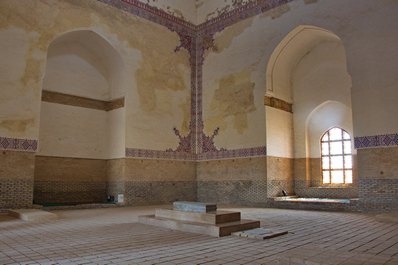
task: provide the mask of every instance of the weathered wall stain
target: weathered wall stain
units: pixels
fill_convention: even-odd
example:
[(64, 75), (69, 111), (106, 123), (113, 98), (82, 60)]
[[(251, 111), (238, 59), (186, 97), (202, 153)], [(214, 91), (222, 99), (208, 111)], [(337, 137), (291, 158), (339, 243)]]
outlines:
[(280, 17), (284, 14), (290, 11), (290, 8), (288, 4), (284, 4), (276, 7), (264, 13), (260, 16), (261, 18), (266, 17), (270, 17), (271, 19), (275, 19)]
[(223, 50), (228, 48), (231, 44), (234, 38), (240, 35), (243, 31), (251, 26), (253, 22), (253, 18), (249, 18), (224, 29), (223, 31), (215, 36), (215, 38), (213, 50), (214, 52), (221, 53)]
[(251, 79), (251, 72), (246, 69), (238, 73), (228, 75), (220, 79), (218, 87), (215, 91), (210, 107), (212, 115), (206, 122), (206, 129), (211, 131), (218, 127), (222, 130), (227, 127), (227, 120), (232, 117), (233, 120), (233, 126), (240, 135), (248, 128), (248, 121), (247, 114), (256, 110), (254, 102), (254, 90), (255, 84)]
[(168, 57), (161, 54), (155, 49), (151, 49), (152, 47), (147, 48), (149, 49), (143, 49), (143, 57), (140, 65), (142, 66), (136, 71), (135, 75), (137, 82), (137, 87), (142, 110), (148, 112), (156, 110), (158, 101), (163, 99), (157, 97), (157, 90), (162, 90), (179, 91), (187, 89), (187, 85), (184, 80), (184, 70), (186, 70), (187, 64), (184, 68), (185, 58), (179, 53), (175, 54), (175, 57), (170, 56)]
[[(153, 23), (119, 10), (109, 5), (96, 1), (84, 1), (68, 0), (56, 1), (52, 0), (44, 1), (36, 1), (22, 0), (17, 2), (10, 0), (0, 1), (0, 29), (6, 29), (10, 27), (24, 30), (29, 37), (25, 58), (26, 65), (22, 75), (19, 79), (14, 81), (18, 83), (14, 89), (19, 89), (23, 91), (33, 91), (37, 98), (32, 101), (32, 109), (36, 109), (40, 102), (41, 85), (44, 74), (48, 47), (54, 39), (66, 32), (82, 29), (99, 29), (99, 33), (106, 32), (106, 39), (114, 38), (112, 44), (127, 51), (131, 49), (141, 52), (142, 59), (138, 70), (129, 74), (136, 77), (137, 87), (142, 109), (147, 115), (151, 115), (150, 111), (156, 110), (159, 101), (164, 100), (157, 95), (159, 90), (172, 95), (177, 92), (187, 91), (187, 101), (190, 97), (189, 77), (190, 69), (188, 52), (184, 50), (173, 53), (180, 40), (178, 34), (169, 30), (163, 26)], [(182, 116), (191, 115), (189, 111)]]
[[(235, 9), (243, 6), (251, 2), (255, 2), (257, 0), (228, 0), (230, 1), (224, 0), (224, 5), (221, 7), (217, 8), (213, 11), (212, 12), (208, 12), (205, 17), (205, 21), (218, 17), (227, 13)], [(199, 7), (205, 3), (203, 2), (198, 2), (197, 1), (196, 6)]]
[(190, 113), (191, 109), (191, 102), (190, 98), (187, 98), (187, 99), (179, 104), (179, 106), (183, 114), (183, 118), (181, 126), (181, 130), (182, 134), (186, 134), (189, 133), (189, 128), (191, 117)]
[(26, 131), (28, 127), (33, 126), (35, 119), (31, 118), (29, 119), (14, 119), (4, 120), (0, 121), (0, 127), (6, 128), (8, 130), (15, 133), (22, 133)]
[(318, 0), (304, 0), (305, 5), (306, 4), (310, 4), (318, 2)]

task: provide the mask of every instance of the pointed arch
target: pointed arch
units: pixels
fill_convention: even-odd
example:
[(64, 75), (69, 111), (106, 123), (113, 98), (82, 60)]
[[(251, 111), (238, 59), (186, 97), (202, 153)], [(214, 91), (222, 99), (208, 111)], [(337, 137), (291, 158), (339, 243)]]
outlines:
[(328, 30), (314, 26), (306, 25), (300, 25), (287, 34), (277, 46), (272, 53), (268, 62), (266, 73), (266, 94), (277, 97), (290, 103), (293, 102), (291, 83), (291, 79), (292, 71), (301, 59), (304, 56), (320, 43), (328, 41), (331, 42), (341, 42), (341, 39), (334, 33)]

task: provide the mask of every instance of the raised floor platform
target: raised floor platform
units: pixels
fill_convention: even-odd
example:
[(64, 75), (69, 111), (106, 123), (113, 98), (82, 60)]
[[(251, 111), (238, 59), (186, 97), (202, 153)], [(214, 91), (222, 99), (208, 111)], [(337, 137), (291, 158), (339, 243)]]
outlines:
[(318, 210), (339, 211), (343, 211), (347, 210), (352, 211), (357, 211), (358, 199), (356, 198), (342, 199), (344, 198), (312, 198), (292, 196), (285, 196), (283, 197), (277, 197), (273, 198), (273, 207), (280, 208), (292, 209), (311, 210)]
[[(192, 202), (175, 202), (172, 208), (162, 208), (156, 209), (154, 215), (139, 216), (139, 222), (150, 225), (187, 232), (203, 234), (219, 237), (229, 235), (234, 232), (256, 228), (260, 227), (260, 222), (252, 220), (241, 220), (241, 212), (217, 211), (216, 204), (211, 204)], [(214, 209), (214, 211), (210, 211), (209, 209)]]
[(26, 221), (39, 222), (50, 221), (58, 219), (58, 217), (56, 214), (41, 210), (35, 209), (14, 209), (8, 211), (8, 215), (12, 216), (19, 219)]

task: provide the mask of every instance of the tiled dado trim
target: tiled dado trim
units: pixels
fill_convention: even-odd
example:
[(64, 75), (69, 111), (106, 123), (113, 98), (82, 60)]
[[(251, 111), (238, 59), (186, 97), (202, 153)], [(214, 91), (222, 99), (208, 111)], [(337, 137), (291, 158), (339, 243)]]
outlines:
[(394, 133), (396, 134), (390, 134), (378, 135), (370, 136), (354, 137), (354, 145), (356, 149), (370, 148), (385, 147), (398, 146), (398, 133)]
[(280, 99), (273, 97), (264, 96), (264, 105), (292, 113), (292, 104)]
[(219, 159), (238, 158), (251, 157), (266, 156), (266, 147), (264, 146), (259, 146), (261, 147), (246, 148), (238, 149), (213, 151), (201, 153), (197, 155), (197, 160), (214, 160)]
[(133, 148), (126, 148), (125, 153), (126, 157), (132, 158), (136, 158), (157, 159), (163, 159), (184, 160), (195, 160), (196, 156), (195, 155), (188, 152), (181, 152), (169, 150), (165, 151), (157, 150), (139, 149)]
[(4, 150), (23, 151), (33, 152), (37, 151), (38, 144), (38, 140), (24, 139), (10, 138), (4, 137), (0, 137), (0, 150)]
[(181, 152), (170, 150), (163, 151), (155, 150), (151, 150), (130, 148), (126, 148), (126, 157), (135, 158), (158, 159), (167, 159), (186, 160), (190, 160), (194, 161), (199, 160), (212, 160), (219, 159), (238, 158), (251, 157), (266, 156), (266, 146), (262, 146), (258, 147), (248, 148), (227, 150), (211, 151), (203, 153), (197, 154), (192, 154), (188, 152)]
[(124, 97), (108, 101), (93, 99), (77, 96), (66, 94), (52, 91), (42, 90), (42, 101), (47, 102), (65, 105), (75, 106), (80, 107), (108, 111), (124, 107)]

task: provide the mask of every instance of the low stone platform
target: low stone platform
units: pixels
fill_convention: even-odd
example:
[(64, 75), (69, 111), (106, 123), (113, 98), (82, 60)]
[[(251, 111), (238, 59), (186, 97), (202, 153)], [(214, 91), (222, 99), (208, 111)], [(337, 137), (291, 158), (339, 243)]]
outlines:
[(218, 237), (227, 236), (234, 232), (244, 230), (260, 227), (260, 222), (251, 220), (242, 220), (231, 222), (224, 223), (215, 225), (196, 222), (181, 221), (177, 220), (170, 219), (157, 217), (154, 215), (149, 215), (147, 216), (141, 216), (138, 218), (140, 222), (145, 224), (157, 226), (174, 230), (193, 233), (204, 234)]
[[(209, 209), (216, 209), (216, 205), (212, 203), (210, 208), (209, 204), (192, 202), (175, 202), (172, 208), (157, 208), (154, 215), (139, 216), (139, 222), (146, 224), (187, 232), (203, 234), (219, 237), (229, 235), (234, 232), (256, 228), (260, 227), (260, 222), (252, 220), (241, 220), (241, 216), (240, 212), (220, 211), (209, 211)], [(200, 210), (202, 212), (196, 212)]]
[(14, 209), (8, 211), (8, 215), (12, 216), (19, 219), (26, 221), (39, 222), (52, 221), (58, 219), (58, 217), (56, 214), (41, 210), (35, 209)]
[(338, 211), (358, 211), (357, 204), (358, 206), (358, 199), (354, 198), (346, 199), (324, 198), (304, 198), (293, 196), (287, 196), (285, 197), (277, 197), (273, 198), (272, 207), (279, 208), (289, 209), (312, 210)]
[(217, 224), (237, 221), (241, 220), (241, 216), (240, 212), (222, 211), (217, 211), (206, 213), (188, 212), (175, 210), (168, 208), (159, 208), (155, 210), (155, 216), (161, 218), (178, 220), (183, 221), (195, 222), (209, 224)]

